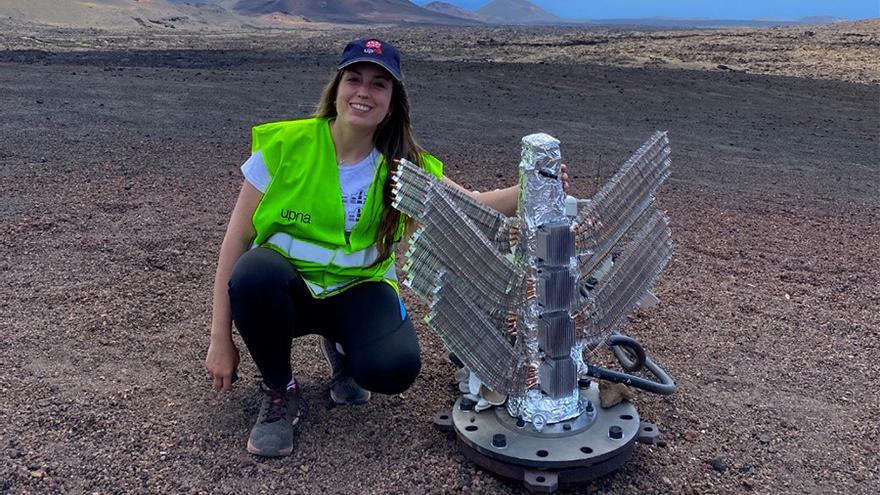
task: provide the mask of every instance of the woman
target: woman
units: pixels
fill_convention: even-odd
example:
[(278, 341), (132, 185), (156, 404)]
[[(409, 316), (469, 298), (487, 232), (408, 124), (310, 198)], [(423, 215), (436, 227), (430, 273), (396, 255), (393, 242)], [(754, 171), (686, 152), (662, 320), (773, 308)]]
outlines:
[[(405, 391), (420, 371), (419, 347), (414, 328), (398, 295), (393, 248), (410, 222), (391, 206), (391, 174), (396, 168), (394, 160), (407, 158), (441, 179), (442, 163), (419, 147), (411, 133), (409, 102), (402, 82), (399, 53), (395, 47), (378, 39), (359, 39), (346, 45), (336, 74), (326, 87), (311, 119), (266, 124), (253, 128), (252, 155), (242, 167), (245, 178), (222, 244), (215, 278), (211, 342), (205, 362), (216, 390), (230, 390), (240, 356), (230, 334), (233, 320), (263, 378), (263, 403), (247, 444), (248, 451), (263, 456), (284, 456), (292, 452), (294, 426), (299, 418), (299, 391), (290, 366), (291, 339), (313, 332), (322, 335), (322, 349), (332, 368), (331, 399), (338, 403), (356, 404), (368, 401), (371, 392), (393, 394)], [(518, 190), (514, 187), (485, 193), (468, 193), (480, 201), (510, 216), (515, 212)]]

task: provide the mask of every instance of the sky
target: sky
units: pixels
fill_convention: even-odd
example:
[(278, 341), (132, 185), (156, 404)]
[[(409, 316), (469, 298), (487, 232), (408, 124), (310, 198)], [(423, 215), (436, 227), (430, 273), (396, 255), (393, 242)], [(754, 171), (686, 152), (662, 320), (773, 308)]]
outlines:
[[(576, 19), (604, 19), (658, 17), (727, 19), (732, 20), (768, 19), (779, 20), (795, 20), (806, 17), (823, 16), (851, 19), (880, 18), (880, 0), (740, 0), (736, 1), (714, 0), (530, 0), (531, 2), (560, 17)], [(490, 0), (441, 0), (471, 10), (475, 10), (489, 3)], [(431, 0), (420, 0), (415, 3), (426, 4)]]

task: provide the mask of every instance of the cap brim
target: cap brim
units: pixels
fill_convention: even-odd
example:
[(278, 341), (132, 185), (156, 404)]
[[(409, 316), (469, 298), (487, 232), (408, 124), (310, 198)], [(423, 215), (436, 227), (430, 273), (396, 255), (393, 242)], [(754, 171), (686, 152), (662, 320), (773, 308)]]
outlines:
[(347, 67), (356, 63), (365, 62), (369, 62), (373, 63), (382, 67), (392, 75), (396, 80), (401, 81), (403, 78), (402, 74), (396, 72), (386, 64), (381, 61), (377, 60), (373, 58), (365, 57), (360, 58), (356, 58), (338, 66), (338, 70), (342, 70), (343, 68)]

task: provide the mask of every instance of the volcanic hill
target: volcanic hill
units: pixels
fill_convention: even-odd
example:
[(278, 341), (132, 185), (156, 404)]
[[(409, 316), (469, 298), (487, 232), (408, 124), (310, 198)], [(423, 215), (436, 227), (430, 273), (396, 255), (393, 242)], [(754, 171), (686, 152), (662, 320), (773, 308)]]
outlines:
[(563, 20), (538, 6), (526, 0), (493, 0), (493, 1), (479, 9), (475, 12), (479, 15), (489, 18), (492, 22), (506, 24), (553, 24), (562, 22)]

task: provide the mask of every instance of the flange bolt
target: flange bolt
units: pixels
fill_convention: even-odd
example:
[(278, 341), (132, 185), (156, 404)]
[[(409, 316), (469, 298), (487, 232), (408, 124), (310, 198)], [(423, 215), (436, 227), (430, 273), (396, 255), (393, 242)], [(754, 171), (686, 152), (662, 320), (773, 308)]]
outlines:
[(492, 441), (492, 445), (497, 448), (505, 448), (507, 445), (506, 435), (502, 434), (494, 434)]
[(547, 423), (546, 417), (541, 414), (535, 414), (532, 418), (532, 422), (535, 429), (540, 433), (544, 427)]
[(609, 429), (609, 437), (613, 439), (620, 439), (624, 436), (623, 435), (622, 427), (614, 425), (616, 426), (611, 426)]
[(474, 409), (475, 403), (475, 402), (471, 400), (466, 398), (461, 398), (459, 406), (460, 406), (460, 410), (465, 411), (469, 411)]

